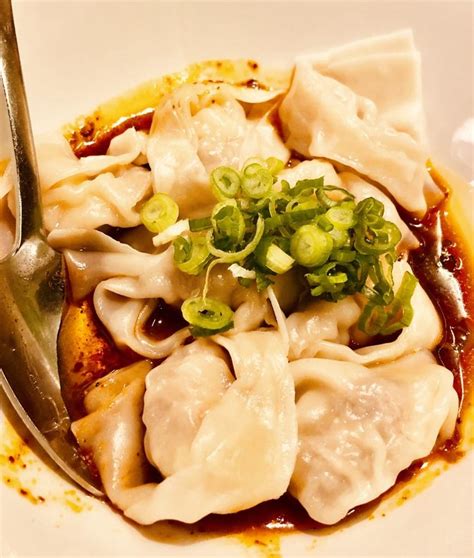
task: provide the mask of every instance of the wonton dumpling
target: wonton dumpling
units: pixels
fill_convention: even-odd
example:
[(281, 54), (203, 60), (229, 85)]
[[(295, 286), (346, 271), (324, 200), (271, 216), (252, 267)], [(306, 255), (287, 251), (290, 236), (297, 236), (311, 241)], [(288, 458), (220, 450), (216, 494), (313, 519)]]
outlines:
[[(410, 325), (402, 329), (398, 337), (393, 341), (364, 347), (354, 350), (349, 347), (335, 343), (324, 341), (313, 343), (313, 356), (341, 360), (345, 360), (367, 365), (395, 360), (412, 352), (424, 349), (434, 349), (441, 339), (443, 329), (441, 320), (432, 302), (420, 284), (418, 282), (411, 300), (414, 314)], [(398, 288), (406, 271), (412, 272), (411, 268), (406, 261), (395, 261), (393, 269), (394, 291)]]
[(133, 128), (129, 129), (112, 139), (106, 155), (90, 156), (78, 158), (74, 153), (69, 143), (60, 132), (39, 137), (36, 144), (41, 187), (44, 192), (64, 180), (81, 179), (95, 177), (105, 172), (111, 172), (119, 168), (128, 166), (139, 158), (146, 151), (146, 133), (138, 132)]
[(67, 182), (43, 192), (43, 215), (46, 229), (83, 227), (93, 229), (106, 225), (125, 228), (137, 226), (141, 224), (140, 216), (136, 206), (141, 201), (151, 196), (152, 192), (151, 183), (151, 173), (143, 168), (131, 166), (122, 170), (114, 175), (110, 172), (102, 173), (92, 179), (86, 179), (81, 182)]
[[(120, 227), (133, 227), (141, 224), (137, 204), (152, 194), (152, 181), (150, 171), (131, 164), (139, 158), (145, 148), (146, 138), (144, 132), (136, 132), (133, 127), (112, 139), (106, 155), (79, 158), (75, 156), (68, 141), (59, 133), (42, 137), (37, 143), (38, 160), (43, 204), (43, 216), (46, 229), (81, 227), (92, 229), (105, 225)], [(10, 193), (9, 205), (14, 208), (14, 201)]]
[(191, 464), (191, 446), (205, 416), (212, 407), (219, 402), (234, 379), (225, 360), (223, 350), (216, 344), (204, 339), (200, 339), (178, 349), (162, 363), (151, 371), (146, 378), (146, 389), (144, 401), (143, 421), (146, 427), (145, 448), (148, 459), (166, 478)]
[(402, 234), (402, 237), (397, 247), (399, 250), (404, 249), (412, 250), (418, 247), (419, 243), (415, 236), (400, 216), (397, 209), (394, 204), (386, 194), (380, 189), (352, 173), (346, 172), (342, 172), (338, 176), (341, 181), (341, 186), (347, 190), (355, 196), (355, 200), (359, 202), (369, 197), (373, 197), (384, 204), (384, 218), (397, 226)]
[(359, 365), (317, 358), (299, 360), (290, 364), (296, 387), (299, 447), (296, 465), (289, 490), (303, 505), (313, 519), (324, 524), (333, 524), (344, 518), (351, 509), (374, 499), (393, 485), (399, 473), (414, 461), (429, 454), (439, 438), (441, 442), (453, 435), (458, 407), (458, 398), (452, 386), (453, 374), (437, 363), (429, 351), (420, 351), (385, 365), (369, 369)]
[(345, 165), (381, 184), (408, 211), (421, 215), (427, 211), (427, 201), (425, 197), (425, 184), (427, 177), (425, 166), (427, 155), (411, 136), (403, 132), (397, 132), (379, 117), (376, 105), (369, 99), (357, 95), (348, 87), (332, 78), (323, 76), (305, 59), (297, 63), (291, 87), (279, 108), (287, 146), (308, 157), (323, 157)]
[(294, 186), (299, 180), (312, 179), (322, 177), (324, 177), (324, 184), (334, 186), (341, 187), (341, 181), (331, 163), (322, 159), (310, 159), (312, 160), (303, 161), (291, 168), (282, 170), (278, 175), (278, 181), (285, 180), (289, 182), (290, 186)]
[(359, 318), (361, 311), (353, 297), (348, 297), (337, 302), (318, 300), (310, 303), (304, 310), (293, 313), (287, 318), (286, 323), (290, 341), (289, 360), (293, 360), (315, 356), (319, 342), (323, 340), (346, 346), (350, 340), (349, 329), (356, 323)]
[[(204, 277), (185, 274), (174, 265), (172, 246), (157, 255), (138, 251), (126, 244), (117, 241), (98, 231), (83, 229), (54, 230), (48, 237), (48, 241), (54, 248), (63, 250), (74, 299), (80, 300), (94, 289), (94, 306), (98, 316), (119, 347), (127, 346), (144, 357), (156, 359), (166, 357), (189, 336), (188, 328), (184, 328), (166, 339), (161, 340), (148, 336), (143, 328), (156, 303), (156, 299), (162, 299), (170, 305), (178, 306), (186, 299), (202, 292)], [(209, 286), (209, 295), (228, 304), (236, 311), (234, 332), (255, 329), (264, 321), (267, 309), (264, 294), (257, 293), (255, 289), (241, 287), (225, 266), (216, 266), (210, 275)], [(296, 291), (287, 288), (286, 301), (291, 302), (290, 294)], [(284, 289), (287, 281), (283, 278), (279, 283)]]
[(286, 491), (293, 469), (296, 452), (297, 438), (293, 383), (289, 373), (286, 357), (278, 347), (279, 335), (272, 332), (253, 332), (239, 334), (232, 338), (221, 338), (221, 341), (230, 352), (237, 378), (227, 390), (222, 398), (206, 415), (191, 446), (191, 465), (166, 478), (156, 489), (152, 497), (138, 501), (124, 512), (127, 516), (141, 523), (147, 524), (162, 519), (175, 519), (186, 522), (193, 522), (210, 513), (230, 513), (251, 507), (263, 501), (279, 497)]
[(252, 156), (263, 157), (278, 156), (286, 161), (290, 154), (276, 133), (271, 130), (265, 116), (254, 122), (248, 122), (244, 108), (233, 95), (234, 89), (228, 87), (224, 84), (201, 84), (185, 84), (177, 89), (156, 109), (149, 138), (147, 154), (154, 178), (154, 188), (156, 192), (164, 192), (172, 196), (179, 205), (182, 218), (205, 213), (217, 202), (209, 186), (209, 173), (216, 167), (222, 165), (240, 167), (243, 163), (243, 157), (247, 158), (249, 149), (256, 149)]
[[(219, 338), (230, 352), (237, 378), (227, 389), (220, 400), (206, 414), (191, 445), (188, 464), (158, 484), (144, 484), (144, 460), (140, 436), (143, 432), (141, 397), (144, 390), (144, 376), (138, 374), (132, 383), (126, 378), (124, 388), (100, 393), (100, 385), (87, 395), (97, 403), (92, 405), (86, 400), (88, 415), (72, 426), (80, 446), (92, 452), (107, 494), (111, 500), (123, 510), (126, 516), (142, 524), (150, 524), (160, 520), (173, 519), (188, 523), (194, 522), (211, 513), (230, 513), (251, 507), (261, 502), (281, 496), (287, 489), (294, 467), (297, 448), (297, 430), (293, 382), (285, 355), (279, 346), (281, 338), (276, 332), (261, 332), (240, 333), (232, 338)], [(102, 381), (111, 382), (115, 375), (117, 386), (123, 370), (112, 373)]]
[(145, 485), (147, 466), (143, 444), (144, 426), (141, 420), (145, 387), (145, 378), (152, 366), (149, 362), (144, 361), (112, 372), (94, 383), (94, 387), (87, 393), (84, 402), (87, 416), (73, 423), (71, 428), (81, 449), (91, 452), (106, 494), (114, 504), (123, 510), (138, 497), (145, 496), (153, 485)]
[(358, 95), (368, 98), (376, 104), (381, 118), (397, 131), (407, 132), (417, 141), (425, 139), (421, 75), (421, 57), (414, 44), (413, 34), (411, 30), (404, 30), (389, 34), (356, 41), (322, 53), (305, 56), (320, 73), (337, 80), (350, 88)]
[(289, 169), (285, 169), (279, 173), (278, 177), (279, 181), (286, 180), (293, 186), (300, 180), (324, 177), (324, 184), (344, 188), (354, 195), (357, 203), (368, 197), (373, 197), (383, 203), (385, 208), (384, 217), (391, 222), (395, 223), (402, 233), (402, 238), (398, 248), (409, 249), (417, 248), (419, 244), (416, 238), (402, 219), (390, 198), (379, 189), (353, 173), (345, 172), (337, 174), (332, 164), (322, 159), (313, 159), (304, 161)]

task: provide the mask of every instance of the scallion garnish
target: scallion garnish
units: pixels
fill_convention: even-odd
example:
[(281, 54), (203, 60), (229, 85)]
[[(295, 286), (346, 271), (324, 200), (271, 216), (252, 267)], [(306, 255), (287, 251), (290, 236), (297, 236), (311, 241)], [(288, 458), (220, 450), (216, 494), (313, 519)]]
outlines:
[(215, 246), (215, 236), (213, 231), (209, 231), (207, 235), (207, 246), (210, 253), (214, 256), (218, 258), (224, 263), (237, 263), (242, 261), (254, 252), (264, 233), (264, 219), (259, 215), (255, 228), (253, 237), (244, 247), (236, 251), (227, 251), (220, 249)]
[(322, 230), (315, 224), (308, 224), (300, 227), (294, 234), (291, 239), (290, 250), (292, 257), (301, 265), (308, 268), (316, 267), (325, 263), (330, 257), (333, 247), (333, 241), (330, 235)]
[(211, 261), (212, 257), (209, 252), (207, 246), (206, 238), (202, 236), (194, 236), (190, 241), (181, 236), (176, 239), (173, 244), (174, 248), (174, 261), (176, 266), (182, 271), (191, 275), (198, 275), (204, 270), (207, 264)]
[(241, 179), (239, 173), (231, 167), (218, 167), (212, 171), (210, 178), (211, 182), (211, 188), (218, 200), (222, 200), (236, 197), (240, 189)]
[(140, 217), (142, 222), (148, 230), (154, 233), (160, 233), (176, 222), (179, 214), (179, 208), (176, 202), (169, 196), (163, 193), (157, 193), (145, 202), (140, 212)]
[(287, 254), (277, 243), (273, 237), (267, 237), (258, 245), (255, 251), (255, 258), (257, 262), (262, 268), (274, 273), (279, 274), (285, 273), (291, 269), (295, 262), (294, 258)]
[(412, 317), (411, 301), (417, 278), (407, 272), (397, 293), (393, 289), (392, 269), (401, 235), (396, 225), (384, 219), (384, 205), (372, 197), (356, 203), (352, 194), (337, 186), (325, 185), (323, 177), (298, 181), (293, 185), (276, 177), (285, 165), (276, 158), (247, 160), (240, 172), (230, 167), (219, 167), (211, 173), (211, 187), (219, 201), (208, 217), (189, 220), (189, 233), (174, 240), (175, 262), (180, 271), (195, 275), (206, 272), (202, 296), (186, 300), (182, 307), (183, 315), (190, 325), (194, 336), (212, 335), (232, 327), (233, 312), (227, 305), (207, 297), (210, 272), (215, 265), (227, 265), (242, 286), (249, 287), (254, 284), (259, 292), (272, 284), (272, 276), (285, 273), (295, 266), (303, 267), (309, 291), (315, 297), (335, 301), (356, 293), (365, 293), (368, 301), (360, 318), (359, 327), (369, 335), (387, 335), (410, 324)]
[(270, 171), (257, 163), (248, 164), (243, 170), (242, 183), (242, 190), (248, 198), (260, 200), (260, 199), (265, 198), (271, 193), (273, 185), (273, 177)]
[(182, 305), (181, 310), (184, 318), (191, 326), (191, 332), (196, 336), (207, 336), (226, 331), (233, 326), (233, 312), (229, 306), (219, 301), (206, 297), (194, 297), (186, 300)]

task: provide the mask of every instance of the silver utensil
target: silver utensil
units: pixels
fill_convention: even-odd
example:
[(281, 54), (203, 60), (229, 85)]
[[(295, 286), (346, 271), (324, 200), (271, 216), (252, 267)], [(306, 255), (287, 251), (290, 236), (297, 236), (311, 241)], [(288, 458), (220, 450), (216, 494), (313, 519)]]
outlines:
[(73, 436), (70, 430), (70, 419), (61, 394), (57, 362), (57, 336), (63, 310), (65, 283), (62, 257), (46, 243), (42, 227), (39, 181), (10, 0), (0, 0), (0, 76), (5, 95), (16, 167), (16, 232), (15, 243), (11, 253), (0, 265), (0, 382), (13, 406), (32, 434), (57, 465), (73, 480), (94, 495), (101, 495), (98, 484), (81, 459)]

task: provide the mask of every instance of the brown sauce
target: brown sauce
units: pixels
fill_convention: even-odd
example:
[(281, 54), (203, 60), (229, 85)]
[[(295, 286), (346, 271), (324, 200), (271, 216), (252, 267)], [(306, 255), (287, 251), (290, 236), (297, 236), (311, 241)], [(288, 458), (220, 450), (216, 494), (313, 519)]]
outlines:
[[(422, 221), (413, 220), (406, 214), (400, 212), (420, 242), (420, 248), (410, 254), (410, 262), (415, 274), (437, 308), (444, 322), (444, 335), (435, 352), (438, 361), (453, 372), (455, 388), (463, 405), (454, 437), (426, 458), (417, 461), (399, 475), (396, 483), (409, 481), (431, 461), (440, 457), (449, 462), (456, 461), (462, 454), (459, 448), (461, 418), (467, 404), (466, 396), (472, 388), (474, 346), (472, 338), (474, 309), (472, 271), (468, 266), (462, 245), (452, 224), (452, 217), (449, 213), (446, 199), (442, 204), (428, 213)], [(218, 533), (239, 533), (253, 529), (270, 528), (284, 531), (299, 530), (311, 530), (327, 528), (311, 519), (300, 503), (286, 494), (277, 500), (265, 502), (247, 510), (227, 515), (211, 515), (188, 527), (191, 532)], [(93, 381), (114, 369), (142, 357), (119, 352), (96, 318), (92, 316), (95, 326), (95, 334), (103, 347), (84, 369), (86, 379), (76, 387), (76, 393), (67, 399), (75, 418), (84, 412), (81, 401), (84, 391)], [(145, 130), (150, 126), (153, 111), (136, 116), (118, 124), (94, 142), (87, 144), (75, 152), (77, 156), (104, 154), (112, 138), (133, 125)], [(183, 326), (182, 319), (177, 311), (160, 301), (146, 326), (147, 333), (160, 339)], [(374, 501), (350, 511), (343, 523), (374, 508), (386, 495), (382, 495)], [(93, 313), (93, 308), (89, 299), (81, 302), (85, 312)]]
[(150, 109), (126, 119), (120, 119), (109, 129), (103, 132), (95, 130), (95, 125), (93, 120), (88, 120), (86, 124), (81, 128), (73, 133), (70, 139), (71, 146), (78, 157), (84, 157), (94, 155), (105, 155), (113, 138), (121, 134), (131, 127), (135, 127), (136, 130), (142, 130), (147, 131), (150, 129), (154, 113), (154, 109)]

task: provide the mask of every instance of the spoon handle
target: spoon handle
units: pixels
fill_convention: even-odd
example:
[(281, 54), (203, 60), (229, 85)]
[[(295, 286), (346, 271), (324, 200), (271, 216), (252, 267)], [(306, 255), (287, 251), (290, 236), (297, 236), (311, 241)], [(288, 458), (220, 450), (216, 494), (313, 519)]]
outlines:
[(9, 119), (16, 166), (17, 183), (16, 194), (16, 234), (14, 250), (18, 249), (27, 238), (38, 234), (42, 235), (42, 225), (40, 191), (35, 153), (22, 73), (10, 0), (0, 0), (0, 77), (4, 90)]

